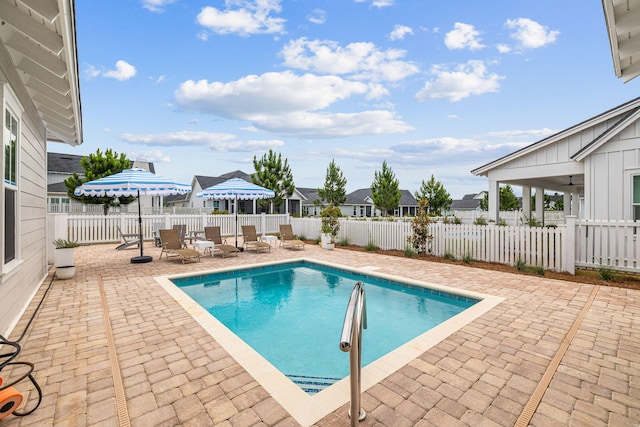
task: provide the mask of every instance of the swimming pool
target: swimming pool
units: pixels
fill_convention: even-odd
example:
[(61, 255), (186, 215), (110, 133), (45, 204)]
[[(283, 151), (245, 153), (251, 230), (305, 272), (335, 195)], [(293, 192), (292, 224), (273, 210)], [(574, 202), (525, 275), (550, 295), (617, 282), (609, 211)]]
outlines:
[[(158, 284), (220, 345), (256, 380), (301, 426), (310, 426), (330, 413), (349, 402), (349, 377), (345, 378), (319, 392), (312, 395), (305, 392), (261, 355), (171, 281), (192, 276), (193, 274), (186, 274), (154, 277)], [(381, 267), (369, 265), (357, 265), (355, 261), (344, 259), (344, 264), (353, 264), (336, 266), (358, 275), (362, 274), (386, 280), (400, 281), (410, 286), (430, 289), (434, 292), (442, 292), (479, 300), (476, 304), (370, 363), (362, 369), (362, 393), (404, 366), (411, 363), (431, 348), (500, 303), (503, 298), (471, 291), (451, 288), (441, 284), (400, 277), (376, 270)], [(329, 268), (337, 265), (311, 258), (296, 258), (290, 260), (244, 265), (240, 268), (258, 269), (295, 261), (311, 261)], [(196, 273), (198, 275), (232, 272), (240, 267), (236, 266)], [(338, 311), (343, 318), (348, 298), (344, 298)], [(337, 348), (340, 336), (338, 332), (333, 345)], [(366, 336), (362, 346), (367, 347)], [(394, 269), (387, 267), (386, 272)], [(211, 282), (210, 287), (217, 286)], [(428, 276), (428, 270), (423, 273)], [(342, 353), (346, 360), (348, 356)]]
[(305, 391), (313, 394), (349, 375), (349, 358), (339, 348), (338, 344), (347, 303), (354, 284), (360, 280), (365, 284), (368, 329), (363, 331), (362, 365), (365, 366), (398, 347), (477, 303), (478, 299), (452, 294), (306, 261), (297, 261), (289, 263), (179, 278), (171, 280), (182, 290)]

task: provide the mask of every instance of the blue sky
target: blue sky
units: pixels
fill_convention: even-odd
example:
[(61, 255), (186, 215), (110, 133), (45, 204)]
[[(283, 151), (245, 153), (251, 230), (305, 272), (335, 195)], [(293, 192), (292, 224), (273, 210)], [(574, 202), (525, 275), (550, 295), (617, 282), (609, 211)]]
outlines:
[(190, 183), (194, 175), (216, 176), (239, 169), (249, 173), (254, 171), (252, 159), (272, 149), (288, 159), (297, 187), (322, 187), (328, 164), (333, 158), (347, 179), (347, 191), (368, 187), (385, 159), (404, 188), (414, 192), (433, 174), (455, 198), (487, 189), (486, 178), (474, 177), (470, 171), (506, 154), (637, 97), (640, 80), (625, 84), (615, 77), (601, 3), (595, 0), (478, 1), (474, 0), (301, 0), (207, 1), (185, 0), (124, 0), (112, 1), (76, 0), (76, 18), (85, 144), (75, 148), (52, 142), (48, 151), (85, 155), (110, 148), (131, 158), (154, 161), (157, 173)]

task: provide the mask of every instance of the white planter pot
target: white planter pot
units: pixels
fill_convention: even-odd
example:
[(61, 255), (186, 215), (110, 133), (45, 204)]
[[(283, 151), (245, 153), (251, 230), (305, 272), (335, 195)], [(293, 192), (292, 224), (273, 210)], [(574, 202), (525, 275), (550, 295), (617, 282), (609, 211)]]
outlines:
[(322, 246), (323, 249), (332, 250), (335, 248), (335, 244), (333, 243), (323, 243)]
[(56, 278), (61, 279), (59, 280), (64, 280), (73, 278), (75, 274), (75, 266), (64, 266), (62, 267), (56, 267)]
[(55, 263), (56, 267), (67, 267), (75, 265), (74, 258), (75, 248), (55, 248)]
[(322, 233), (321, 236), (321, 245), (324, 249), (326, 247), (324, 246), (332, 243), (331, 234), (327, 233)]

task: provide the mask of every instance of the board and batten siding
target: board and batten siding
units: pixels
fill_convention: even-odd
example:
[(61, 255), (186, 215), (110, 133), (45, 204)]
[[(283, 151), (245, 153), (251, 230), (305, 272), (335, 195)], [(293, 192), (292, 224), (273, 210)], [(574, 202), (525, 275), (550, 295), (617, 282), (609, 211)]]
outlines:
[[(17, 238), (19, 238), (16, 257), (20, 261), (14, 268), (0, 273), (0, 334), (5, 335), (13, 328), (22, 311), (44, 280), (48, 272), (46, 236), (46, 189), (47, 185), (46, 154), (46, 130), (32, 102), (8, 58), (5, 48), (0, 44), (0, 103), (4, 117), (4, 107), (9, 97), (16, 98), (20, 105), (19, 145), (17, 174), (18, 180), (17, 206), (18, 212)], [(4, 242), (4, 227), (1, 228), (2, 240)]]
[(632, 197), (633, 187), (632, 189), (633, 175), (640, 175), (640, 136), (638, 123), (634, 123), (613, 140), (603, 145), (584, 160), (585, 170), (585, 206), (589, 210), (584, 217), (595, 220), (633, 220)]

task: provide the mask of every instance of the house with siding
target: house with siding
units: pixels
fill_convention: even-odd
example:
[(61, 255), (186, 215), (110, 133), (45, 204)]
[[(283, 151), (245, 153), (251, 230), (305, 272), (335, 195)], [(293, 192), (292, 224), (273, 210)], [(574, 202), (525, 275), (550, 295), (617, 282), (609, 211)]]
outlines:
[(50, 142), (77, 146), (83, 143), (80, 92), (78, 70), (74, 2), (70, 0), (0, 1), (0, 14), (2, 22), (0, 29), (0, 103), (2, 107), (3, 133), (3, 158), (0, 165), (4, 179), (0, 196), (4, 219), (0, 227), (0, 260), (0, 334), (8, 336), (22, 312), (49, 273), (48, 254), (54, 250), (47, 234), (47, 146)]
[[(103, 214), (103, 209), (101, 205), (85, 205), (75, 200), (68, 196), (67, 188), (64, 183), (66, 179), (75, 173), (82, 178), (84, 177), (84, 169), (81, 164), (81, 159), (86, 156), (70, 154), (47, 152), (47, 200), (48, 212), (55, 213), (94, 213)], [(140, 204), (143, 212), (148, 214), (162, 212), (163, 200), (163, 196), (141, 196)], [(142, 160), (130, 160), (130, 167), (143, 168), (155, 174), (154, 163)], [(137, 212), (138, 203), (134, 203), (115, 210), (119, 212), (125, 211)], [(111, 212), (115, 208), (110, 208)]]
[[(170, 196), (166, 198), (166, 203), (170, 206), (180, 209), (181, 208), (192, 211), (197, 210), (209, 212), (214, 211), (226, 211), (230, 213), (234, 213), (234, 201), (230, 200), (217, 200), (198, 198), (197, 193), (207, 188), (224, 182), (233, 178), (239, 178), (252, 183), (251, 175), (239, 170), (237, 170), (218, 176), (211, 176), (195, 175), (192, 180), (192, 190), (189, 194)], [(289, 213), (295, 215), (302, 215), (302, 202), (305, 198), (296, 188), (291, 197), (285, 200), (281, 206), (274, 207), (273, 213)], [(238, 212), (248, 214), (269, 212), (269, 207), (261, 207), (257, 201), (253, 200), (238, 200)]]
[[(544, 192), (555, 192), (563, 194), (564, 215), (576, 215), (579, 219), (600, 220), (640, 220), (640, 97), (625, 103), (476, 169), (471, 172), (479, 176), (487, 176), (489, 183), (489, 219), (498, 221), (499, 187), (503, 184), (522, 187), (522, 208), (524, 214), (539, 221), (543, 221)], [(532, 208), (532, 189), (536, 195), (535, 202), (536, 206)]]

